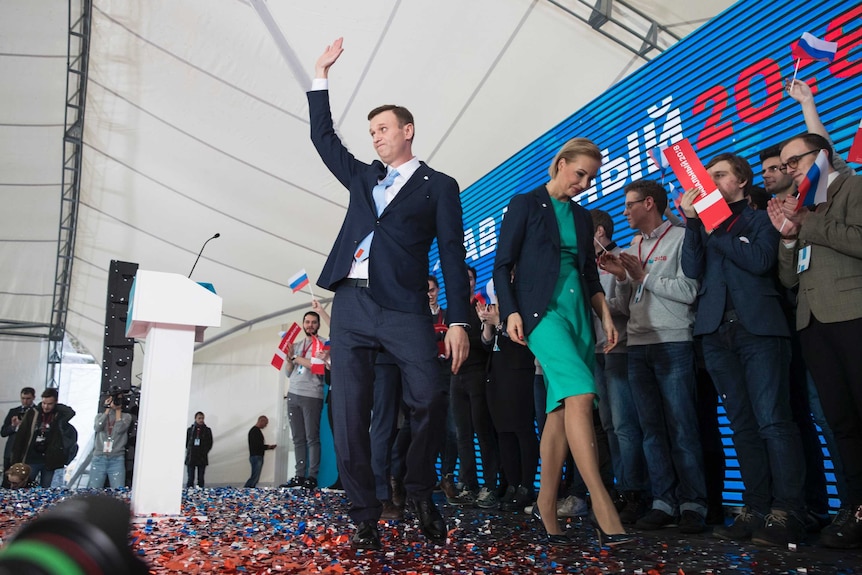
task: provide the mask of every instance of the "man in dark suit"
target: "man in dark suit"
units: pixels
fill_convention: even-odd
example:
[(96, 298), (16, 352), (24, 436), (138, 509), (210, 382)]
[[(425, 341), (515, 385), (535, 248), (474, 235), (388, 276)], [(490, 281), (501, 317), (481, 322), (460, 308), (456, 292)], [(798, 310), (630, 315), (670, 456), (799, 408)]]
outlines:
[(707, 165), (708, 172), (731, 209), (732, 215), (709, 235), (691, 205), (701, 191), (695, 188), (686, 192), (681, 203), (687, 219), (681, 262), (683, 271), (689, 277), (701, 281), (693, 335), (702, 337), (704, 361), (715, 386), (722, 398), (729, 418), (744, 484), (743, 511), (729, 527), (719, 526), (712, 533), (721, 538), (783, 547), (799, 543), (805, 537), (803, 491), (805, 473), (799, 430), (792, 418), (789, 387), (790, 342), (788, 328), (774, 281), (777, 254), (778, 234), (763, 211), (751, 209), (748, 200), (753, 173), (747, 161), (738, 155), (727, 153), (714, 157)]
[(781, 170), (792, 176), (798, 189), (821, 151), (825, 151), (828, 159), (827, 172), (819, 176), (828, 178), (827, 199), (812, 211), (803, 207), (797, 211), (798, 198), (790, 196), (783, 200), (771, 199), (768, 209), (769, 216), (782, 238), (778, 251), (780, 280), (787, 288), (798, 285), (797, 324), (805, 361), (815, 382), (826, 418), (834, 434), (845, 470), (847, 499), (831, 524), (821, 531), (821, 544), (831, 547), (846, 548), (862, 546), (862, 356), (859, 352), (859, 342), (862, 337), (862, 177), (842, 175), (834, 171), (833, 152), (827, 139), (818, 134), (806, 133), (794, 137), (784, 143), (781, 149)]
[(312, 142), (329, 170), (350, 192), (349, 207), (341, 229), (317, 283), (335, 293), (332, 309), (331, 390), (335, 445), (341, 479), (351, 503), (350, 515), (357, 527), (352, 542), (356, 548), (379, 549), (381, 545), (376, 525), (381, 511), (371, 464), (369, 429), (373, 392), (375, 357), (383, 349), (393, 357), (402, 374), (404, 401), (409, 410), (412, 439), (407, 455), (406, 492), (425, 536), (436, 544), (446, 541), (446, 524), (431, 499), (435, 481), (434, 464), (447, 407), (446, 389), (439, 384), (436, 344), (427, 297), (428, 254), (432, 241), (437, 238), (449, 307), (449, 326), (445, 341), (446, 355), (451, 355), (454, 374), (468, 353), (469, 291), (463, 243), (463, 224), (457, 181), (421, 163), (412, 153), (414, 126), (411, 113), (401, 106), (381, 106), (369, 114), (371, 140), (380, 160), (367, 164), (355, 158), (344, 146), (334, 130), (328, 95), (328, 71), (343, 51), (340, 37), (317, 59), (313, 88), (308, 94)]

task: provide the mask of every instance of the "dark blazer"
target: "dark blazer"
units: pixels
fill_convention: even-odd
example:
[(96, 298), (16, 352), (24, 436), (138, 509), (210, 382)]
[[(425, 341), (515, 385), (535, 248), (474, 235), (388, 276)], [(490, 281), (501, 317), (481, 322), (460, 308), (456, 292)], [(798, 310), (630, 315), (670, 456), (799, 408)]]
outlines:
[[(733, 215), (711, 234), (707, 234), (700, 220), (696, 218), (688, 219), (681, 257), (681, 267), (685, 275), (700, 282), (693, 335), (697, 336), (715, 332), (721, 324), (726, 309), (734, 308), (744, 329), (755, 335), (789, 337), (788, 326), (775, 280), (779, 235), (764, 211), (755, 211), (746, 204), (742, 211)], [(731, 294), (732, 305), (727, 305), (727, 293)]]
[(4, 451), (4, 463), (11, 463), (12, 450), (14, 445), (16, 429), (12, 424), (12, 418), (16, 416), (20, 419), (24, 416), (29, 409), (35, 409), (35, 404), (26, 410), (20, 405), (9, 410), (3, 423), (2, 429), (0, 429), (0, 436), (9, 438), (6, 443)]
[[(788, 288), (799, 284), (797, 311), (797, 330), (801, 330), (808, 326), (812, 313), (821, 323), (834, 323), (862, 318), (862, 177), (839, 175), (828, 188), (826, 202), (818, 206), (815, 212), (809, 215), (801, 227), (797, 245), (790, 249), (780, 245), (779, 250), (779, 270), (782, 283)], [(808, 270), (797, 275), (796, 268), (799, 248), (811, 245), (811, 264)]]
[[(514, 196), (510, 202), (503, 221), (498, 242), (493, 275), (501, 316), (505, 320), (512, 312), (519, 312), (523, 320), (525, 333), (529, 334), (539, 322), (548, 307), (559, 276), (561, 255), (560, 236), (554, 209), (550, 202), (558, 200), (551, 199), (544, 185), (528, 193)], [(591, 216), (587, 210), (574, 202), (570, 202), (573, 224), (577, 230), (578, 252), (578, 268), (588, 314), (592, 296), (603, 291), (599, 280), (593, 243), (594, 234)], [(509, 280), (514, 269), (514, 281)]]
[(410, 313), (429, 314), (427, 282), (429, 266), (428, 255), (432, 242), (436, 236), (444, 276), (448, 309), (448, 322), (469, 324), (469, 306), (470, 296), (463, 241), (463, 225), (458, 183), (452, 178), (432, 169), (423, 163), (378, 218), (372, 194), (373, 187), (386, 175), (386, 166), (376, 160), (370, 164), (357, 160), (343, 145), (333, 128), (328, 90), (308, 92), (312, 140), (321, 158), (332, 173), (350, 193), (349, 205), (343, 224), (317, 283), (322, 288), (332, 290), (348, 275), (358, 243), (371, 231), (375, 232), (369, 264), (369, 292), (374, 301), (382, 307)]

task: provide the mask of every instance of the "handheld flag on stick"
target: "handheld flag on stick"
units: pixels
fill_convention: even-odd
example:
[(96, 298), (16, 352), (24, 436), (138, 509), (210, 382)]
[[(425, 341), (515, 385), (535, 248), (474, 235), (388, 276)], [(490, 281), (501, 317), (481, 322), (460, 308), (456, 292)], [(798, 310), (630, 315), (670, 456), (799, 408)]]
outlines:
[(798, 60), (812, 60), (830, 62), (834, 60), (838, 47), (837, 42), (831, 42), (822, 40), (805, 31), (800, 39), (792, 47), (792, 57)]
[(798, 200), (796, 211), (799, 211), (804, 206), (810, 206), (825, 202), (827, 198), (828, 178), (828, 156), (826, 150), (820, 150), (814, 162), (807, 172), (803, 181), (797, 186)]
[(496, 298), (488, 285), (480, 287), (478, 292), (474, 296), (474, 300), (482, 305), (489, 305), (496, 304)]
[(834, 60), (838, 47), (837, 42), (831, 42), (822, 40), (805, 31), (800, 39), (792, 45), (791, 50), (792, 57), (796, 59), (796, 63), (793, 76), (792, 81), (796, 80), (797, 74), (801, 60), (811, 60), (829, 62)]
[(295, 321), (283, 336), (271, 361), (271, 365), (280, 371), (282, 368), (289, 352), (291, 346), (301, 331), (300, 327)]
[(295, 293), (300, 290), (304, 287), (309, 285), (309, 279), (307, 273), (305, 269), (302, 269), (293, 276), (288, 280), (289, 285), (293, 292)]

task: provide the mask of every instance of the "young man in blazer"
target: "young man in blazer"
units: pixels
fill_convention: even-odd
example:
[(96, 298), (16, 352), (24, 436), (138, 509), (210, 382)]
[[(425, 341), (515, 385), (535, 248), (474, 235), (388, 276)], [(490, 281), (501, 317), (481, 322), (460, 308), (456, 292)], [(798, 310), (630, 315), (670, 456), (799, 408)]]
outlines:
[(449, 326), (445, 341), (447, 355), (452, 355), (452, 373), (457, 372), (468, 352), (469, 292), (463, 242), (463, 222), (457, 181), (419, 161), (412, 153), (414, 126), (411, 113), (401, 106), (380, 106), (369, 114), (371, 140), (380, 160), (367, 164), (353, 157), (334, 131), (329, 102), (327, 73), (343, 51), (340, 37), (318, 58), (312, 90), (308, 93), (312, 141), (325, 165), (350, 193), (349, 209), (317, 284), (335, 292), (332, 310), (331, 341), (332, 406), (335, 444), (341, 479), (351, 503), (350, 515), (357, 527), (352, 542), (356, 548), (380, 549), (381, 545), (376, 525), (381, 511), (372, 470), (369, 431), (376, 355), (383, 349), (393, 357), (403, 375), (404, 401), (408, 407), (413, 440), (407, 453), (406, 492), (425, 536), (434, 543), (446, 542), (446, 524), (431, 499), (435, 481), (434, 464), (447, 407), (447, 390), (439, 384), (437, 349), (427, 297), (428, 254), (432, 241), (437, 238), (449, 306)]

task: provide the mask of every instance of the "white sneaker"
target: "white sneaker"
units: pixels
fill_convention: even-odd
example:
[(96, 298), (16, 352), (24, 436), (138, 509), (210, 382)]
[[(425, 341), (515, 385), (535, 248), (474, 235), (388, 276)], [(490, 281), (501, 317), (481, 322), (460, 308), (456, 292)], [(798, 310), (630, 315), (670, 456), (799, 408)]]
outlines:
[(571, 495), (557, 502), (557, 513), (558, 517), (583, 517), (587, 516), (589, 512), (586, 500), (573, 495)]

